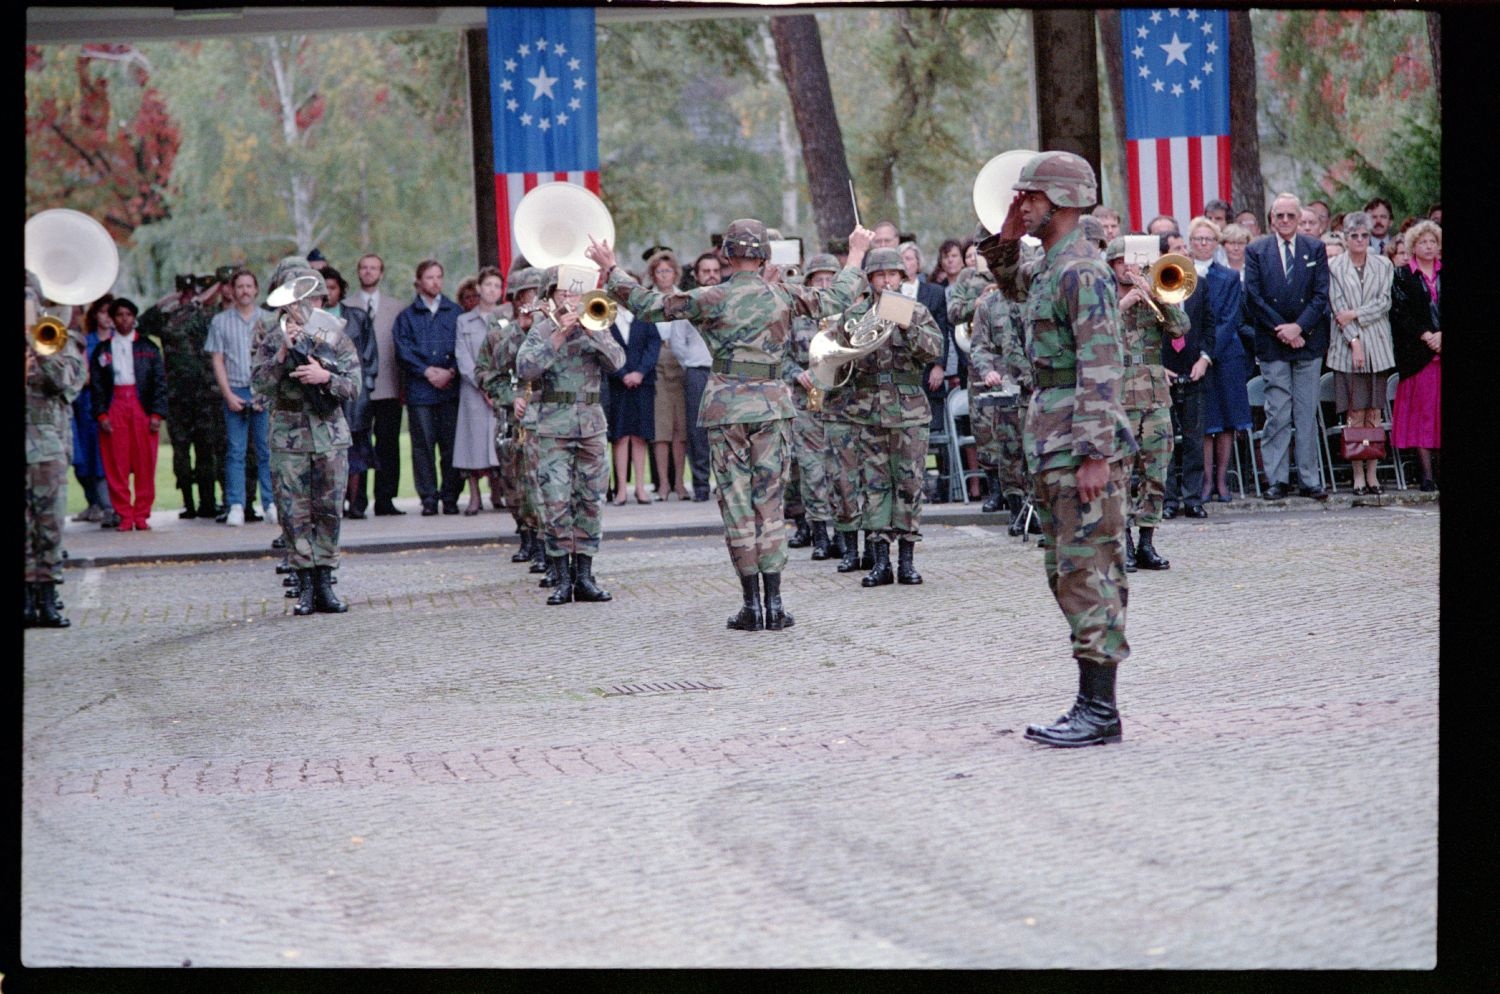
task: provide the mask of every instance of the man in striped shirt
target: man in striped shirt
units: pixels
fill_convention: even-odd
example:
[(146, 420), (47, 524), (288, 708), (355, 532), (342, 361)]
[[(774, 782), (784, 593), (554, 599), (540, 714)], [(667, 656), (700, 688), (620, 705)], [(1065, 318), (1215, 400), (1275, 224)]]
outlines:
[(224, 400), (228, 441), (225, 478), (226, 503), (230, 504), (226, 524), (238, 526), (245, 522), (246, 484), (245, 463), (247, 447), (252, 439), (257, 458), (259, 487), (266, 518), (274, 523), (276, 511), (271, 501), (272, 492), (267, 414), (262, 400), (252, 397), (250, 351), (259, 316), (255, 303), (258, 292), (258, 281), (252, 273), (241, 269), (232, 280), (234, 307), (225, 309), (212, 319), (204, 350), (210, 355), (216, 382)]

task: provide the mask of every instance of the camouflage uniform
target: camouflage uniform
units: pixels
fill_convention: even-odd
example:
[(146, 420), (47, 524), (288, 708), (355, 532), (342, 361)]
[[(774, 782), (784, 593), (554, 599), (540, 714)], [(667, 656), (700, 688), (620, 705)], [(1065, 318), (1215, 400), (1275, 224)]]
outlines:
[(37, 356), (25, 383), (25, 429), (26, 485), (25, 526), (25, 583), (50, 585), (62, 579), (62, 543), (66, 506), (67, 471), (72, 450), (71, 404), (85, 386), (86, 376), (82, 337), (70, 332), (62, 348), (50, 356)]
[[(932, 411), (922, 388), (926, 371), (941, 353), (944, 338), (932, 315), (918, 303), (908, 328), (896, 328), (883, 344), (856, 360), (850, 380), (851, 393), (842, 415), (857, 426), (855, 433), (864, 499), (860, 525), (875, 541), (919, 541), (924, 471)], [(845, 317), (854, 321), (869, 312), (876, 302), (873, 294), (849, 308)], [(872, 250), (871, 257), (884, 250)]]
[[(177, 489), (183, 493), (187, 509), (205, 517), (216, 513), (215, 487), (227, 457), (227, 433), (224, 417), (224, 401), (217, 384), (210, 359), (204, 348), (214, 312), (193, 300), (166, 313), (154, 306), (141, 315), (139, 325), (142, 331), (157, 338), (162, 348), (168, 384), (168, 409), (167, 426), (173, 450), (173, 468)], [(196, 482), (198, 497), (196, 509), (190, 495)]]
[(516, 355), (517, 376), (541, 385), (539, 402), (528, 404), (528, 414), (535, 412), (528, 434), (536, 438), (537, 468), (546, 541), (546, 554), (550, 559), (580, 555), (594, 557), (599, 547), (602, 528), (602, 504), (609, 473), (606, 422), (600, 401), (601, 377), (625, 364), (624, 351), (607, 330), (591, 333), (578, 324), (559, 348), (553, 344), (554, 320), (539, 314)]
[[(697, 418), (709, 433), (712, 470), (719, 483), (719, 500), (730, 558), (740, 577), (781, 573), (786, 560), (783, 531), (783, 483), (786, 473), (794, 408), (790, 391), (781, 377), (783, 359), (792, 336), (792, 320), (799, 315), (817, 318), (845, 308), (865, 282), (857, 269), (844, 267), (829, 290), (785, 284), (771, 286), (757, 272), (736, 272), (721, 284), (668, 295), (643, 288), (618, 267), (611, 269), (605, 290), (640, 321), (690, 320), (697, 327), (715, 359)], [(725, 235), (730, 239), (742, 223), (736, 221)]]
[[(847, 414), (854, 397), (854, 390), (849, 381), (840, 386), (827, 390), (823, 401), (822, 424), (825, 445), (823, 453), (831, 514), (840, 543), (845, 548), (857, 546), (864, 491), (860, 461), (856, 443), (857, 427)], [(848, 368), (845, 364), (838, 369), (840, 376)]]
[[(800, 315), (792, 321), (792, 334), (782, 366), (783, 378), (789, 387), (795, 412), (792, 431), (793, 474), (798, 492), (794, 507), (791, 483), (788, 487), (787, 510), (789, 517), (801, 512), (814, 522), (831, 522), (833, 517), (829, 491), (827, 442), (822, 412), (810, 410), (808, 393), (797, 380), (809, 365), (809, 346), (818, 329), (818, 322), (811, 317)], [(836, 260), (831, 257), (814, 256), (808, 263), (807, 276), (824, 271), (838, 272)]]
[[(1022, 413), (1029, 401), (1033, 388), (1031, 369), (1024, 349), (1021, 307), (998, 292), (992, 292), (980, 298), (972, 319), (969, 376), (970, 416), (982, 466), (998, 471), (1001, 490), (1006, 497), (1022, 495), (1026, 491), (1027, 473), (1022, 438)], [(984, 378), (992, 370), (1003, 376), (999, 388), (985, 386)]]
[(520, 432), (520, 419), (513, 418), (512, 407), (520, 388), (515, 378), (517, 353), (527, 334), (518, 322), (504, 319), (494, 325), (488, 333), (476, 359), (476, 381), (492, 402), (496, 426), (496, 449), (503, 495), (519, 531), (541, 530), (540, 511), (526, 483), (527, 464)]
[(331, 338), (331, 377), (325, 384), (305, 385), (288, 375), (304, 361), (289, 351), (279, 362), (276, 355), (288, 339), (280, 326), (263, 324), (252, 349), (252, 381), (255, 394), (269, 398), (269, 439), (276, 504), (288, 551), (288, 564), (297, 570), (337, 568), (342, 507), (347, 483), (350, 433), (341, 403), (357, 395), (361, 384), (361, 366), (353, 342), (341, 332)]
[(1128, 525), (1154, 529), (1161, 522), (1166, 478), (1173, 452), (1173, 431), (1171, 419), (1171, 397), (1165, 369), (1160, 363), (1164, 337), (1179, 338), (1189, 329), (1189, 319), (1184, 309), (1177, 305), (1157, 302), (1164, 317), (1158, 318), (1145, 303), (1136, 304), (1121, 313), (1125, 370), (1122, 401), (1131, 429), (1139, 444), (1139, 451), (1130, 465), (1135, 472), (1131, 480)]
[[(1023, 438), (1037, 508), (1047, 543), (1044, 561), (1048, 583), (1070, 627), (1073, 653), (1078, 661), (1115, 666), (1130, 654), (1124, 628), (1128, 591), (1124, 565), (1126, 479), (1123, 460), (1137, 450), (1122, 404), (1123, 354), (1114, 281), (1098, 250), (1074, 230), (1048, 249), (1032, 275), (1013, 246), (996, 272), (1002, 288), (1026, 297), (1027, 351), (1036, 385), (1027, 409)], [(1101, 498), (1085, 504), (1078, 500), (1076, 473), (1089, 455), (1109, 460), (1109, 479)]]

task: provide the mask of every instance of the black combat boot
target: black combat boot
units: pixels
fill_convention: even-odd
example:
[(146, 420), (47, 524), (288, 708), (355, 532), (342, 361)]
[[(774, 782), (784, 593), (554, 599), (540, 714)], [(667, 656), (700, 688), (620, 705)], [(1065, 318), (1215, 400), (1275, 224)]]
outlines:
[(321, 613), (345, 613), (348, 609), (347, 605), (336, 596), (332, 589), (334, 581), (332, 576), (333, 568), (325, 565), (321, 565), (314, 568), (314, 593), (316, 610)]
[(765, 629), (772, 631), (778, 631), (793, 627), (795, 622), (792, 614), (784, 609), (780, 591), (781, 573), (764, 573), (763, 578), (765, 597)]
[(813, 521), (810, 526), (813, 551), (810, 558), (815, 561), (827, 560), (830, 556), (830, 542), (826, 523), (822, 521)]
[(1007, 531), (1010, 536), (1015, 537), (1023, 535), (1025, 528), (1025, 523), (1023, 519), (1023, 497), (1019, 494), (1012, 494), (1005, 498), (1010, 516), (1010, 521)]
[(725, 626), (730, 629), (745, 631), (761, 631), (764, 627), (764, 617), (762, 609), (760, 580), (758, 573), (740, 577), (744, 604), (738, 613), (729, 617)]
[(45, 581), (34, 585), (34, 595), (36, 618), (34, 627), (49, 628), (63, 628), (70, 627), (71, 622), (61, 615), (61, 605), (57, 598), (55, 584)]
[(295, 572), (295, 568), (291, 566), (287, 558), (284, 557), (275, 568), (276, 574), (287, 574)]
[(537, 584), (539, 588), (548, 589), (555, 588), (561, 580), (561, 576), (568, 564), (568, 557), (566, 553), (559, 557), (545, 556), (544, 574)]
[(1140, 528), (1140, 540), (1134, 556), (1135, 564), (1138, 569), (1155, 570), (1165, 570), (1170, 568), (1170, 562), (1159, 554), (1154, 548), (1153, 542), (1154, 528), (1143, 527)]
[(1137, 555), (1134, 543), (1131, 529), (1127, 526), (1124, 531), (1125, 541), (1125, 547), (1124, 568), (1126, 573), (1132, 573), (1137, 571)]
[(534, 541), (531, 551), (529, 572), (533, 574), (548, 574), (538, 586), (549, 587), (555, 585), (555, 579), (548, 561), (550, 557), (546, 556), (546, 547), (545, 542), (539, 534)]
[(592, 574), (592, 557), (579, 553), (573, 556), (574, 589), (573, 594), (575, 601), (586, 602), (607, 602), (612, 600), (612, 595), (597, 584)]
[(315, 591), (314, 570), (310, 568), (298, 568), (297, 573), (298, 578), (297, 599), (293, 609), (295, 615), (304, 616), (312, 614), (315, 609)]
[(565, 554), (558, 557), (548, 557), (548, 565), (552, 568), (555, 581), (552, 594), (547, 598), (547, 605), (557, 605), (571, 603), (574, 599), (574, 570), (570, 555)]
[(181, 490), (184, 503), (184, 509), (178, 514), (179, 519), (188, 520), (197, 518), (199, 514), (194, 502), (192, 488), (189, 486)]
[(529, 529), (523, 528), (519, 530), (520, 546), (510, 559), (514, 563), (520, 563), (527, 562), (531, 559), (532, 553), (533, 532)]
[(872, 546), (874, 541), (868, 531), (863, 531), (864, 547), (860, 556), (859, 565), (861, 569), (869, 570), (874, 568), (875, 561)]
[(35, 589), (37, 585), (27, 581), (24, 585), (24, 627), (29, 628), (35, 626), (38, 620), (38, 616), (36, 604), (37, 598)]
[(1079, 694), (1072, 709), (1049, 726), (1029, 725), (1025, 732), (1026, 739), (1057, 747), (1076, 747), (1120, 742), (1122, 738), (1122, 725), (1115, 701), (1116, 666), (1079, 660)]
[(788, 548), (805, 548), (811, 544), (811, 535), (808, 522), (805, 514), (793, 517), (796, 526), (794, 534), (787, 542)]
[(915, 542), (907, 539), (900, 539), (898, 543), (898, 564), (896, 575), (898, 583), (906, 585), (917, 585), (923, 582), (921, 575), (914, 568), (914, 556)]
[(841, 560), (836, 568), (839, 573), (850, 573), (859, 569), (858, 531), (841, 531), (836, 533), (842, 546)]
[(283, 578), (283, 585), (288, 588), (283, 595), (290, 599), (296, 599), (300, 597), (300, 575), (298, 571), (292, 570), (289, 575)]
[(868, 574), (861, 579), (861, 586), (866, 587), (872, 587), (893, 584), (894, 577), (889, 557), (889, 541), (876, 538), (870, 538), (867, 544), (872, 549), (872, 565)]
[(1002, 493), (998, 471), (987, 471), (985, 477), (988, 489), (988, 495), (981, 507), (981, 512), (997, 512), (1006, 506), (1006, 499)]

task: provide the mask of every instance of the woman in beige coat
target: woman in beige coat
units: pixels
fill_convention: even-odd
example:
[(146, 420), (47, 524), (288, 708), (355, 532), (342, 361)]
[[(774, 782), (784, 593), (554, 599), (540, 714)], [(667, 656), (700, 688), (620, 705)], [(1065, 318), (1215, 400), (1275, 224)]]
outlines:
[[(1346, 252), (1329, 259), (1330, 309), (1334, 324), (1327, 357), (1328, 366), (1334, 373), (1336, 411), (1344, 415), (1346, 427), (1378, 427), (1388, 376), (1395, 365), (1390, 322), (1391, 290), (1394, 266), (1382, 254), (1369, 252), (1372, 223), (1369, 214), (1358, 210), (1345, 216), (1343, 231)], [(1352, 460), (1354, 495), (1382, 492), (1376, 476), (1376, 460)]]

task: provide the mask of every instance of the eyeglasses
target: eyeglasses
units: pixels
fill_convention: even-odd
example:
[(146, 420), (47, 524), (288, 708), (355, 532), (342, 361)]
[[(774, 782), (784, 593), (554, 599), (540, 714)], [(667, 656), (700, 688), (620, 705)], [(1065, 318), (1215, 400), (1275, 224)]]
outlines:
[(1368, 240), (1371, 235), (1367, 232), (1356, 232), (1354, 233), (1347, 233), (1345, 236), (1346, 240)]
[(1284, 213), (1275, 213), (1271, 216), (1275, 219), (1296, 219), (1300, 216), (1298, 213), (1286, 212)]
[(1216, 242), (1215, 238), (1211, 236), (1194, 236), (1189, 240), (1193, 243), (1198, 244), (1212, 244)]

